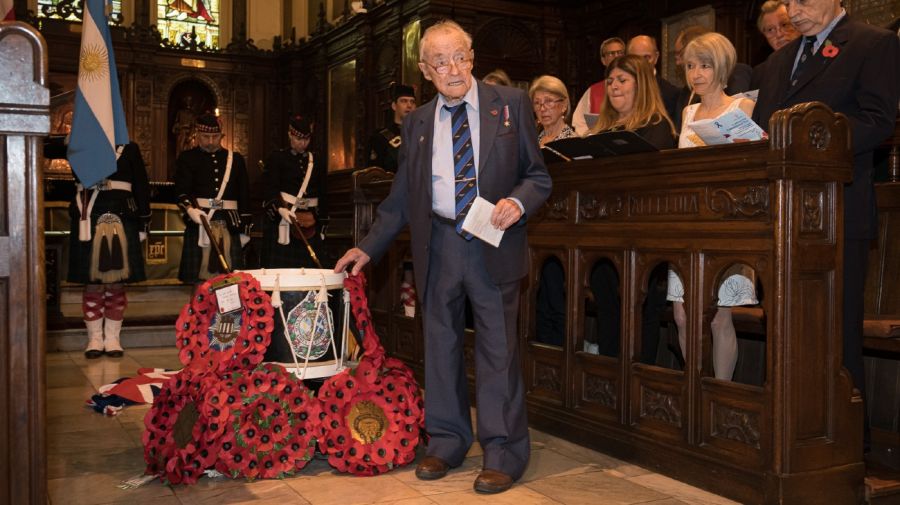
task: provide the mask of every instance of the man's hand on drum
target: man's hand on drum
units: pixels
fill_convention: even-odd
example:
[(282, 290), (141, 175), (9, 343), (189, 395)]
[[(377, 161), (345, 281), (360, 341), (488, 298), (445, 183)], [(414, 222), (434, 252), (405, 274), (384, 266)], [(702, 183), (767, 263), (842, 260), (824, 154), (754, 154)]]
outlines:
[(314, 216), (312, 212), (308, 211), (297, 211), (295, 215), (298, 223), (300, 227), (307, 228), (315, 225), (316, 221)]
[(351, 271), (351, 275), (357, 275), (370, 260), (370, 256), (360, 249), (358, 248), (352, 248), (345, 253), (342, 258), (339, 259), (334, 269), (335, 274), (343, 272), (350, 263), (353, 263), (354, 265)]

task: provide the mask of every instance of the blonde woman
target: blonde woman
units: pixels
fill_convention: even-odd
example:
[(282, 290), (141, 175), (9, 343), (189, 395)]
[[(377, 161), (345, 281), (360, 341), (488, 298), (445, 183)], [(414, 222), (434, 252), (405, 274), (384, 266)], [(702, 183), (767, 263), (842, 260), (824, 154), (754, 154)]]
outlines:
[(539, 125), (538, 139), (540, 146), (552, 141), (576, 136), (575, 131), (567, 124), (566, 120), (570, 106), (569, 97), (565, 84), (558, 78), (548, 75), (543, 75), (534, 80), (529, 89), (529, 95), (532, 101), (533, 109)]
[[(689, 125), (694, 121), (716, 118), (738, 107), (750, 117), (755, 105), (754, 101), (740, 97), (730, 97), (724, 91), (729, 76), (735, 66), (736, 52), (730, 41), (720, 33), (710, 32), (693, 39), (684, 49), (685, 74), (693, 95), (700, 96), (700, 102), (684, 107), (683, 120), (678, 148), (698, 147), (706, 145)], [(713, 346), (713, 362), (715, 378), (725, 380), (732, 380), (738, 354), (737, 339), (732, 317), (732, 306), (757, 305), (753, 269), (737, 264), (726, 272), (718, 293), (718, 310), (711, 323)], [(681, 280), (676, 273), (670, 270), (667, 300), (673, 301), (675, 319), (678, 330), (679, 341), (683, 354), (687, 355), (685, 328), (686, 324), (686, 315), (683, 296), (684, 290)]]
[(607, 68), (606, 91), (597, 122), (591, 130), (591, 134), (607, 131), (624, 130), (633, 131), (658, 148), (666, 149), (675, 147), (675, 128), (667, 113), (651, 66), (644, 58), (634, 55), (626, 55), (614, 59)]

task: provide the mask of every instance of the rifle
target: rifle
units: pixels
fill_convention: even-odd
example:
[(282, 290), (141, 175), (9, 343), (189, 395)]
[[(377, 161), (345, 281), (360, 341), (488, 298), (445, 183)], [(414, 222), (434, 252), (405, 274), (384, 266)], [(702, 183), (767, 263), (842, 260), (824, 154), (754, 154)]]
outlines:
[[(233, 271), (228, 264), (218, 242), (213, 235), (209, 221), (206, 215), (201, 212), (201, 223), (218, 258), (221, 267), (224, 273), (232, 273)], [(201, 209), (194, 197), (193, 205), (198, 209)]]

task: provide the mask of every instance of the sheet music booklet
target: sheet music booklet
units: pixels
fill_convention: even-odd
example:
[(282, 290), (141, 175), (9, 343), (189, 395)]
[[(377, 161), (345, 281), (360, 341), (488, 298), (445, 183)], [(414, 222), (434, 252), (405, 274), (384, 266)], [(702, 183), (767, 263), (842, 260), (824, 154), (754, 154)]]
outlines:
[(550, 142), (541, 148), (546, 163), (565, 162), (584, 159), (602, 158), (600, 157), (659, 151), (655, 146), (633, 131), (622, 130), (597, 133), (584, 137), (574, 137)]

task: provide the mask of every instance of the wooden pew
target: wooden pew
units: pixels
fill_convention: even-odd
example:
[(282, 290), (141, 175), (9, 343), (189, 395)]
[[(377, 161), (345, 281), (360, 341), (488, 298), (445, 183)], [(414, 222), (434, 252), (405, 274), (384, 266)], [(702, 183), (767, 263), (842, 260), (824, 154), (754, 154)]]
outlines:
[(0, 222), (0, 503), (42, 505), (47, 504), (45, 414), (45, 297), (42, 197), (42, 139), (50, 130), (46, 42), (34, 28), (24, 23), (0, 21), (0, 67), (4, 76), (0, 88)]
[[(530, 421), (535, 427), (648, 466), (679, 479), (747, 503), (858, 503), (863, 494), (862, 402), (840, 365), (841, 291), (842, 184), (850, 178), (851, 155), (846, 121), (822, 106), (808, 104), (777, 113), (770, 126), (771, 141), (577, 162), (551, 167), (555, 190), (542, 211), (529, 219), (531, 270), (523, 285), (520, 327)], [(715, 309), (715, 296), (722, 272), (737, 262), (753, 267), (765, 291), (757, 324), (765, 325), (766, 343), (764, 381), (758, 386), (716, 380), (711, 371), (709, 322)], [(641, 304), (647, 291), (647, 274), (663, 261), (671, 265), (684, 279), (688, 312), (688, 354), (683, 372), (640, 362)], [(400, 237), (393, 249), (371, 274), (370, 298), (377, 327), (387, 347), (421, 371), (421, 326), (408, 317), (399, 324), (398, 261), (403, 257), (406, 237)], [(591, 265), (605, 257), (619, 272), (622, 307), (621, 353), (617, 358), (584, 353), (584, 308)], [(538, 343), (534, 330), (534, 306), (541, 264), (549, 257), (558, 257), (566, 270), (566, 341), (561, 348)], [(369, 170), (355, 177), (357, 240), (367, 229), (375, 206), (387, 193), (391, 175)]]

